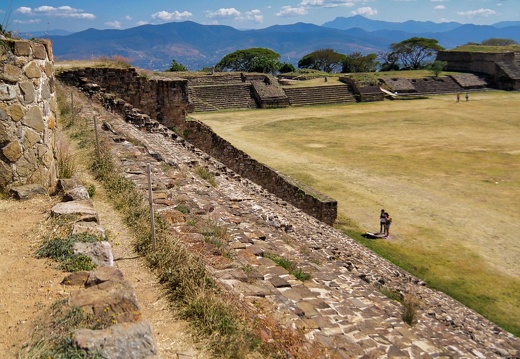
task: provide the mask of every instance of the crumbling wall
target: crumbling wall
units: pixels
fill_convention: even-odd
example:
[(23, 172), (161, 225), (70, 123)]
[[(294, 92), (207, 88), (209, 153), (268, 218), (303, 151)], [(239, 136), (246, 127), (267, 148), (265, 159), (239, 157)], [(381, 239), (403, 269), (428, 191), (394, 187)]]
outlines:
[(14, 184), (38, 183), (51, 190), (55, 186), (57, 175), (57, 162), (55, 153), (57, 110), (53, 57), (51, 43), (45, 40), (32, 41), (5, 39), (0, 39), (0, 190)]

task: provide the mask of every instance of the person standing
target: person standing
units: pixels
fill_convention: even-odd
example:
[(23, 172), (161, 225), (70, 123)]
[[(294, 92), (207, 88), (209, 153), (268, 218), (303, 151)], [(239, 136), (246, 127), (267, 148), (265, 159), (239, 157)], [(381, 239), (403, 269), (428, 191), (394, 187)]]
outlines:
[(457, 104), (460, 100), (460, 93), (457, 93), (456, 98), (456, 99)]
[(466, 92), (465, 97), (466, 102), (470, 101), (469, 100), (469, 92)]
[(382, 208), (380, 215), (380, 229), (379, 233), (384, 233), (386, 220), (385, 210), (383, 209)]
[(388, 238), (389, 236), (389, 229), (392, 222), (392, 219), (390, 215), (386, 212), (385, 213), (385, 226), (384, 224), (385, 231), (384, 235), (385, 234), (384, 238)]

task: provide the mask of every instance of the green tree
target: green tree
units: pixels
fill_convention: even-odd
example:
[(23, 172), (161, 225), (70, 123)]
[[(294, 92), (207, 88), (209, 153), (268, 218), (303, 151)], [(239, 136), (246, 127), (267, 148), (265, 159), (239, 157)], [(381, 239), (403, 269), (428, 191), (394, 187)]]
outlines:
[(381, 72), (382, 71), (390, 71), (399, 70), (399, 66), (398, 62), (399, 60), (399, 56), (395, 53), (391, 51), (382, 51), (378, 53), (378, 55), (381, 59), (383, 61), (380, 67)]
[(280, 55), (272, 50), (264, 48), (249, 48), (251, 49), (238, 50), (225, 56), (215, 66), (216, 71), (232, 71), (255, 72), (275, 72), (280, 65), (279, 61)]
[(424, 68), (427, 64), (428, 60), (433, 59), (439, 50), (444, 50), (444, 48), (438, 44), (439, 40), (419, 37), (412, 37), (412, 38), (396, 43), (390, 44), (391, 51), (397, 55), (404, 68), (411, 69), (419, 69)]
[(437, 60), (433, 62), (428, 66), (428, 70), (430, 70), (435, 77), (438, 77), (441, 72), (446, 68), (447, 64), (447, 62), (445, 61), (441, 61)]
[(516, 45), (517, 43), (516, 41), (512, 39), (495, 38), (492, 38), (485, 40), (480, 44), (487, 46), (503, 46)]
[(368, 72), (376, 72), (378, 65), (377, 58), (377, 54), (369, 54), (364, 56), (359, 52), (355, 52), (346, 56), (343, 64), (342, 72), (345, 73)]
[(293, 64), (289, 63), (283, 63), (281, 67), (279, 68), (279, 72), (282, 73), (287, 73), (294, 72), (296, 70)]
[(304, 56), (298, 63), (298, 68), (306, 68), (323, 71), (328, 73), (335, 72), (339, 71), (342, 67), (344, 61), (346, 57), (344, 54), (337, 53), (332, 49), (322, 49), (313, 52)]
[(179, 63), (174, 59), (173, 59), (170, 66), (166, 71), (173, 72), (179, 72), (188, 71), (188, 70), (185, 66), (180, 63)]

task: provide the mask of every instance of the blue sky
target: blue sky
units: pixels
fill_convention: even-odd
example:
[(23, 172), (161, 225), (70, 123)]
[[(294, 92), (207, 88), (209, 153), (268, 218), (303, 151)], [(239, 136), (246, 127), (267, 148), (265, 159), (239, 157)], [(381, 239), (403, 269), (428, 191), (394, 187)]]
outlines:
[(215, 24), (232, 26), (238, 29), (257, 29), (279, 24), (292, 24), (298, 22), (312, 23), (320, 25), (337, 17), (347, 17), (359, 14), (371, 19), (398, 22), (410, 20), (439, 22), (454, 21), (462, 23), (491, 24), (501, 21), (520, 21), (520, 0), (217, 0), (74, 0), (0, 0), (0, 23), (9, 29), (20, 32), (41, 31), (60, 29), (75, 32), (89, 28), (104, 29), (124, 29), (144, 24), (158, 24), (168, 22), (189, 20), (204, 24)]

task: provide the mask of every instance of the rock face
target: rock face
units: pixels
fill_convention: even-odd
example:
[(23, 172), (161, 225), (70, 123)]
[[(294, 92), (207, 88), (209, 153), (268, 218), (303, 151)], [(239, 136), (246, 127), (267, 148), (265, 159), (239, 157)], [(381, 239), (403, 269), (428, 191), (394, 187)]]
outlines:
[(28, 184), (33, 183), (40, 184), (48, 190), (52, 190), (56, 184), (57, 168), (57, 162), (53, 148), (55, 143), (57, 111), (51, 42), (46, 40), (38, 42), (20, 40), (2, 39), (2, 51), (6, 53), (0, 56), (0, 68), (4, 68), (0, 73), (0, 152), (0, 189), (8, 187), (14, 183)]

